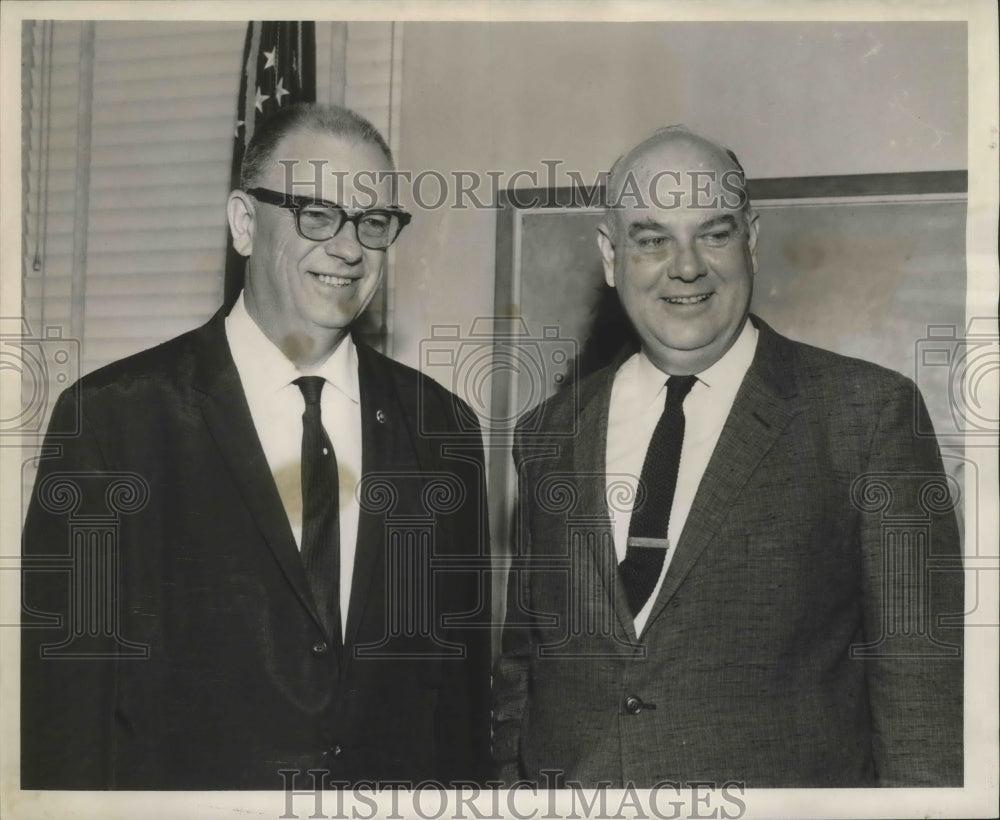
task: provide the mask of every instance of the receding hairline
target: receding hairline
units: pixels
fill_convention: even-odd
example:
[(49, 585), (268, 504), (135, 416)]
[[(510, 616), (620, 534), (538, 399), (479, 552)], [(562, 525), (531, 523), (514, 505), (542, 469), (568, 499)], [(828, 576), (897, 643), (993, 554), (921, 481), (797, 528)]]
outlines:
[(336, 140), (348, 146), (357, 147), (368, 147), (377, 155), (381, 157), (390, 170), (394, 169), (394, 163), (392, 157), (386, 154), (378, 142), (361, 135), (348, 132), (340, 133), (324, 128), (320, 125), (308, 123), (302, 123), (281, 134), (269, 153), (269, 159), (274, 160), (280, 159), (280, 153), (287, 142), (298, 137), (308, 137), (313, 136)]
[(608, 177), (609, 191), (613, 190), (613, 184), (628, 171), (636, 169), (643, 158), (672, 143), (693, 146), (712, 156), (719, 162), (713, 170), (724, 172), (728, 170), (735, 170), (743, 173), (742, 165), (732, 150), (709, 138), (692, 131), (682, 126), (668, 126), (657, 131), (631, 148), (617, 159), (611, 167)]
[(299, 102), (280, 110), (262, 122), (250, 140), (243, 158), (240, 175), (241, 186), (245, 188), (265, 174), (265, 164), (273, 160), (280, 145), (293, 135), (308, 134), (338, 138), (348, 144), (369, 145), (382, 155), (391, 171), (395, 169), (395, 163), (391, 149), (379, 130), (366, 118), (349, 108), (337, 105)]
[[(644, 158), (672, 143), (694, 146), (706, 155), (714, 157), (715, 163), (710, 169), (686, 169), (711, 171), (724, 174), (734, 170), (738, 174), (744, 195), (744, 204), (740, 210), (746, 221), (754, 211), (746, 187), (746, 176), (742, 165), (736, 154), (730, 148), (683, 125), (672, 125), (659, 129), (635, 145), (616, 159), (608, 172), (606, 186), (606, 205), (602, 222), (610, 228), (615, 229), (617, 224), (615, 203), (629, 174), (639, 168)], [(658, 169), (680, 171), (685, 169)]]

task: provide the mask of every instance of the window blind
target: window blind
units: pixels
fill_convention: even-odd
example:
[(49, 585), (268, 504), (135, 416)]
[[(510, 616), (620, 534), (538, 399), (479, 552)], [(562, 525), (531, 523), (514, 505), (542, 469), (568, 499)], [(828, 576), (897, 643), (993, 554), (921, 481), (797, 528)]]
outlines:
[[(349, 22), (347, 28), (344, 61), (345, 82), (344, 104), (367, 118), (384, 135), (395, 157), (399, 156), (399, 99), (394, 90), (402, 86), (399, 72), (401, 64), (402, 23), (386, 22)], [(375, 332), (369, 342), (382, 346), (383, 352), (392, 355), (393, 329), (393, 273), (395, 269), (395, 247), (390, 247), (385, 282), (367, 312), (365, 324)]]
[[(58, 324), (69, 337), (74, 320), (72, 298), (74, 226), (86, 225), (81, 304), (76, 305), (84, 372), (160, 342), (202, 322), (221, 304), (225, 203), (245, 22), (117, 22), (33, 21), (25, 24), (25, 230), (24, 311), (33, 329)], [(337, 23), (321, 23), (318, 68), (321, 100), (341, 98), (391, 137), (393, 23), (348, 22), (345, 36), (336, 36)], [(93, 88), (81, 89), (81, 42), (89, 25), (93, 36)], [(78, 178), (89, 154), (89, 188), (86, 214), (74, 209)], [(78, 108), (90, 105), (89, 152), (79, 159)], [(343, 64), (343, 89), (335, 89), (337, 63)], [(43, 48), (51, 54), (51, 67), (44, 66)], [(43, 31), (47, 25), (52, 33), (50, 46)]]
[[(33, 337), (56, 336), (79, 342), (79, 362), (47, 368), (40, 385), (38, 373), (23, 370), (24, 396), (45, 395), (35, 426), (43, 430), (56, 395), (71, 378), (166, 340), (204, 322), (222, 304), (226, 222), (225, 209), (246, 21), (213, 22), (63, 21), (26, 21), (22, 30), (23, 248), (23, 313)], [(321, 22), (317, 27), (317, 99), (355, 107), (395, 142), (392, 121), (393, 23)], [(29, 464), (24, 481), (29, 487), (33, 470)]]
[[(88, 23), (51, 22), (53, 37), (50, 134), (41, 134), (43, 111), (32, 110), (29, 124), (48, 145), (48, 186), (43, 196), (44, 252), (40, 271), (34, 270), (33, 257), (25, 266), (25, 313), (43, 323), (73, 321), (71, 295), (74, 223), (86, 222), (86, 253), (83, 259), (83, 303), (74, 309), (81, 312), (82, 373), (167, 339), (204, 321), (221, 303), (220, 249), (225, 228), (224, 201), (227, 191), (239, 59), (245, 23), (99, 22), (93, 28), (93, 88), (80, 88), (80, 38)], [(74, 191), (80, 173), (78, 152), (77, 107), (90, 104), (89, 191), (87, 213), (73, 213)], [(32, 87), (41, 89), (41, 23), (35, 23)], [(32, 212), (31, 166), (29, 162), (27, 208), (30, 249), (37, 220)]]

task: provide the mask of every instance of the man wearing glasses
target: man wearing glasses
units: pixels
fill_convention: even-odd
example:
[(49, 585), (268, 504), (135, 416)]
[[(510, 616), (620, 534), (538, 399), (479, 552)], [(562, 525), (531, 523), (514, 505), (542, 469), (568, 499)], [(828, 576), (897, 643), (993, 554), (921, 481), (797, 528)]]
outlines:
[[(43, 460), (25, 527), (25, 556), (65, 552), (74, 536), (60, 488), (69, 483), (84, 500), (112, 498), (116, 480), (136, 488), (127, 511), (120, 511), (113, 552), (84, 552), (79, 573), (26, 573), (25, 611), (61, 615), (58, 626), (22, 630), (22, 788), (309, 789), (367, 782), (484, 781), (489, 777), (489, 628), (489, 581), (482, 450), (473, 414), (445, 389), (351, 338), (351, 326), (373, 298), (384, 276), (387, 249), (411, 218), (392, 201), (392, 155), (383, 138), (365, 119), (343, 108), (296, 104), (260, 125), (245, 153), (240, 188), (229, 196), (227, 211), (235, 249), (247, 258), (245, 287), (228, 316), (222, 309), (203, 327), (89, 375), (60, 397), (52, 424), (77, 415), (81, 431), (56, 458)], [(96, 636), (79, 610), (98, 559), (110, 580), (93, 593), (107, 604), (109, 629)]]

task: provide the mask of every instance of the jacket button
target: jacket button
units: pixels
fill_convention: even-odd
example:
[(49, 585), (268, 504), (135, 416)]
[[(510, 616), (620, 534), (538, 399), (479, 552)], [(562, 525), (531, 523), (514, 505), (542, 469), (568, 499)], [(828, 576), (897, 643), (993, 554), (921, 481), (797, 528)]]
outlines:
[(628, 714), (637, 715), (642, 711), (644, 705), (640, 698), (633, 695), (631, 695), (625, 698), (624, 705), (625, 710)]
[(341, 746), (338, 744), (331, 747), (330, 751), (330, 755), (335, 758), (341, 757), (343, 751)]
[(320, 641), (315, 643), (311, 648), (312, 654), (318, 656), (323, 655), (327, 653), (329, 649), (327, 642)]

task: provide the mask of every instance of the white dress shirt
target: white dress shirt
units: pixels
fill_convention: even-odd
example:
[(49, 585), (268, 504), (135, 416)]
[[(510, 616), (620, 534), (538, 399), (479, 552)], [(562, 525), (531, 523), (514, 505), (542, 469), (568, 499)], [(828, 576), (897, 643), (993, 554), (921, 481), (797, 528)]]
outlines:
[(360, 390), (359, 386), (357, 352), (351, 336), (347, 335), (328, 358), (317, 366), (300, 370), (270, 341), (248, 313), (242, 292), (225, 322), (227, 339), (247, 398), (252, 418), (296, 542), (301, 550), (302, 527), (301, 449), (303, 428), (304, 397), (294, 380), (303, 375), (321, 376), (327, 381), (321, 395), (321, 419), (336, 453), (339, 484), (340, 571), (340, 604), (342, 629), (346, 628), (359, 521), (359, 506), (356, 495), (362, 463)]
[[(649, 598), (634, 620), (637, 635), (641, 635), (678, 543), (700, 482), (733, 404), (736, 394), (753, 359), (757, 342), (757, 331), (748, 320), (736, 341), (720, 360), (697, 376), (697, 381), (684, 401), (685, 430), (676, 488), (672, 504), (667, 537), (669, 544), (660, 576)], [(641, 351), (629, 358), (616, 373), (611, 393), (606, 448), (606, 501), (611, 518), (618, 563), (624, 560), (635, 492), (646, 452), (665, 405), (667, 375), (655, 367)]]

